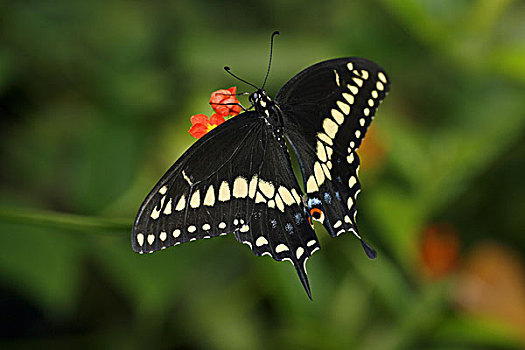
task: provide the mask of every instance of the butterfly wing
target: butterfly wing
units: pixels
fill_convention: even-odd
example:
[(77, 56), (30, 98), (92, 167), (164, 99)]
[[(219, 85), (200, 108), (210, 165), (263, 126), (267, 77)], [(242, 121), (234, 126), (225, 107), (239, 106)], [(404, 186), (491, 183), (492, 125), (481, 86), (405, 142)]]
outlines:
[(271, 255), (276, 261), (288, 260), (292, 262), (309, 296), (310, 292), (305, 267), (306, 260), (319, 246), (315, 232), (308, 222), (308, 214), (300, 196), (301, 190), (293, 173), (287, 151), (276, 140), (263, 119), (255, 112), (247, 112), (233, 118), (215, 128), (189, 148), (174, 164), (154, 187), (140, 207), (132, 230), (132, 247), (138, 253), (148, 253), (185, 242), (232, 233), (238, 241), (249, 245), (256, 255)]
[(319, 63), (304, 70), (291, 79), (279, 92), (275, 99), (284, 113), (285, 134), (292, 145), (299, 161), (308, 198), (308, 205), (314, 215), (316, 209), (320, 213), (317, 218), (324, 224), (331, 236), (336, 236), (344, 232), (351, 231), (360, 239), (369, 257), (375, 257), (375, 252), (363, 242), (358, 232), (355, 219), (356, 213), (355, 200), (361, 188), (358, 179), (359, 159), (356, 152), (371, 122), (377, 107), (389, 90), (389, 81), (383, 69), (371, 61), (360, 58), (340, 58)]

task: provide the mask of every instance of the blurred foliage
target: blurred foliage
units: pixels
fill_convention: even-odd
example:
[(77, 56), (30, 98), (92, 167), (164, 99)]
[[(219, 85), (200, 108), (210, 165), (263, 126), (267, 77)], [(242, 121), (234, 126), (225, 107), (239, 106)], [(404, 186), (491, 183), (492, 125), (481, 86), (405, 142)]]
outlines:
[[(0, 163), (0, 243), (1, 347), (65, 347), (253, 349), (276, 348), (369, 349), (516, 349), (525, 347), (524, 215), (525, 209), (525, 2), (508, 0), (265, 1), (226, 2), (210, 0), (160, 2), (43, 0), (39, 1), (0, 1)], [(271, 95), (300, 69), (327, 58), (358, 55), (376, 61), (388, 72), (393, 84), (361, 149), (363, 191), (359, 199), (359, 230), (379, 251), (378, 259), (370, 262), (350, 234), (333, 240), (318, 226), (322, 249), (308, 264), (314, 301), (310, 303), (290, 265), (254, 256), (231, 237), (184, 245), (148, 256), (134, 255), (128, 242), (133, 216), (151, 186), (194, 140), (187, 132), (190, 114), (207, 113), (209, 92), (236, 84), (221, 68), (226, 64), (245, 79), (259, 84), (266, 70), (270, 32), (279, 29), (268, 88)], [(428, 256), (421, 257), (421, 251), (455, 259), (446, 275), (429, 273)], [(425, 242), (428, 228), (447, 227), (446, 231)], [(453, 234), (456, 245), (430, 243)]]

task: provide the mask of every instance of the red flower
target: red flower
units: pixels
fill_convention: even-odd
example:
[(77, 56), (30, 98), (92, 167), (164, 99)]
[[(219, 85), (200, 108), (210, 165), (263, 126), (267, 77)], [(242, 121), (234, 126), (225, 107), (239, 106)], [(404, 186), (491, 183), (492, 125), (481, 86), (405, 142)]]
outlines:
[(211, 94), (210, 103), (213, 109), (220, 115), (225, 117), (228, 116), (235, 116), (241, 112), (241, 108), (238, 100), (236, 97), (236, 87), (234, 86), (228, 89), (221, 89), (216, 91)]
[(221, 124), (225, 121), (224, 117), (218, 114), (213, 114), (208, 120), (208, 116), (202, 114), (192, 115), (191, 119), (192, 127), (189, 129), (189, 133), (194, 137), (198, 139), (200, 138), (217, 126)]
[(201, 114), (193, 115), (191, 118), (192, 127), (189, 129), (189, 133), (194, 137), (198, 139), (200, 138), (217, 126), (223, 123), (228, 117), (237, 115), (241, 112), (241, 107), (236, 97), (236, 88), (235, 86), (228, 89), (221, 89), (216, 91), (211, 94), (210, 103), (212, 107), (216, 112), (208, 119), (207, 115)]

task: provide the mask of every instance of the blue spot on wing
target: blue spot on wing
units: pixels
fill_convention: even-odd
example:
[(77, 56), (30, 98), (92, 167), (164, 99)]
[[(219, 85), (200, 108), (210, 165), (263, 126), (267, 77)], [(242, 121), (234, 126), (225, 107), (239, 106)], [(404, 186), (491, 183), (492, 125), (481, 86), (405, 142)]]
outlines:
[(316, 198), (309, 198), (308, 201), (308, 207), (311, 208), (316, 205), (321, 204), (321, 203), (320, 199)]

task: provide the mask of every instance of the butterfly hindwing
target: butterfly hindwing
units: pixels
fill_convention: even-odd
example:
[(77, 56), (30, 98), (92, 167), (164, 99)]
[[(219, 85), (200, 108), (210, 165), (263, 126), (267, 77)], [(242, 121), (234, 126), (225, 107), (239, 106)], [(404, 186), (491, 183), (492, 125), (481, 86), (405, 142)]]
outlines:
[(310, 294), (305, 266), (306, 261), (320, 246), (314, 231), (308, 220), (308, 215), (301, 198), (301, 190), (294, 175), (286, 148), (281, 146), (269, 131), (264, 137), (263, 142), (266, 151), (264, 165), (260, 171), (257, 190), (254, 195), (255, 201), (255, 209), (252, 215), (252, 223), (259, 225), (260, 229), (254, 229), (250, 238), (252, 248), (256, 255), (269, 255), (278, 260), (288, 260), (294, 265), (309, 296)]
[(301, 191), (291, 167), (287, 150), (280, 145), (263, 119), (255, 112), (246, 112), (220, 125), (190, 147), (157, 183), (140, 208), (132, 231), (132, 244), (135, 251), (141, 253), (151, 252), (189, 241), (232, 233), (238, 241), (249, 245), (256, 255), (270, 255), (277, 261), (288, 260), (294, 265), (305, 288), (310, 296), (305, 267), (306, 259), (320, 247), (315, 233), (308, 221), (308, 214), (301, 199)]
[(275, 100), (283, 109), (285, 132), (299, 160), (310, 209), (318, 208), (324, 213), (323, 224), (332, 236), (351, 230), (360, 239), (355, 222), (355, 202), (360, 186), (357, 176), (359, 165), (359, 159), (356, 152), (374, 115), (376, 108), (389, 90), (389, 81), (384, 71), (373, 62), (359, 58), (340, 58), (319, 63), (304, 70), (291, 79), (278, 93)]

